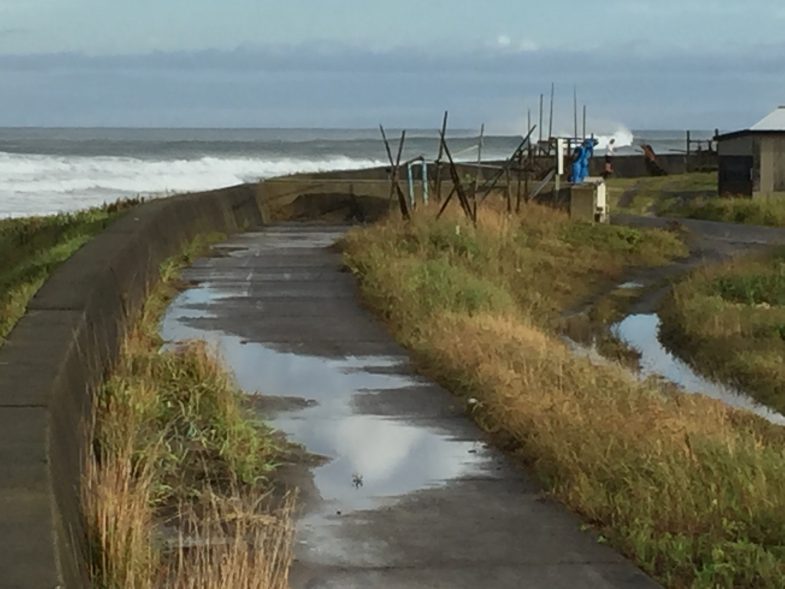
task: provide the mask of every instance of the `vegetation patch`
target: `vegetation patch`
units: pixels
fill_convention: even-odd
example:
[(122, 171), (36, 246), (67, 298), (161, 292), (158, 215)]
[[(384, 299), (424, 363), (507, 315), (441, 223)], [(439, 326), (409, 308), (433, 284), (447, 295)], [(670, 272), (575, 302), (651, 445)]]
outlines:
[(763, 403), (781, 412), (785, 412), (785, 249), (780, 248), (771, 252), (745, 257), (699, 270), (675, 286), (661, 313), (663, 338), (701, 371), (735, 384)]
[[(412, 350), (421, 368), (459, 394), (477, 400), (466, 405), (477, 420), (538, 474), (549, 490), (594, 526), (602, 539), (613, 544), (669, 587), (785, 587), (785, 469), (783, 465), (783, 429), (704, 397), (667, 392), (653, 382), (639, 383), (617, 364), (594, 366), (590, 360), (573, 355), (551, 328), (549, 319), (582, 298), (599, 284), (618, 279), (623, 267), (651, 263), (685, 253), (676, 236), (663, 232), (618, 232), (615, 227), (575, 225), (556, 212), (530, 205), (516, 218), (483, 208), (476, 229), (456, 216), (435, 221), (429, 211), (419, 211), (411, 225), (393, 219), (352, 233), (344, 241), (346, 263), (359, 278), (365, 300), (385, 319), (399, 340)], [(452, 271), (429, 272), (434, 262)], [(492, 293), (478, 303), (477, 292)]]
[(0, 320), (0, 345), (4, 341), (15, 324), (24, 314), (28, 303), (54, 269), (92, 238), (103, 230), (124, 211), (138, 204), (139, 200), (123, 200), (113, 204), (74, 213), (47, 216), (0, 219)]
[(241, 392), (205, 344), (196, 341), (165, 349), (158, 333), (160, 316), (177, 290), (179, 269), (205, 248), (207, 238), (194, 242), (181, 256), (163, 265), (160, 284), (153, 290), (137, 322), (126, 335), (121, 358), (97, 398), (84, 484), (84, 503), (91, 549), (90, 567), (94, 586), (108, 588), (222, 588), (277, 589), (286, 587), (291, 558), (291, 498), (272, 498), (270, 477), (284, 454), (284, 445), (255, 418)]
[(716, 221), (769, 226), (785, 226), (785, 197), (780, 196), (752, 198), (742, 196), (736, 197), (719, 197), (717, 193), (718, 187), (717, 174), (701, 172), (679, 175), (630, 179), (611, 179), (608, 183), (608, 189), (611, 211), (711, 220)]

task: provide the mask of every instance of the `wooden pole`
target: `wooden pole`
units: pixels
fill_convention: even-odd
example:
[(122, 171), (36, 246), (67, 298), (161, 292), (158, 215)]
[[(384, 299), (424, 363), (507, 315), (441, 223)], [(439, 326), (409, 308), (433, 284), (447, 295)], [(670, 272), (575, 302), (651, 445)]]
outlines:
[(512, 185), (511, 187), (512, 180), (509, 168), (505, 171), (506, 181), (506, 198), (507, 212), (508, 214), (512, 212)]
[(585, 140), (587, 137), (587, 106), (583, 104), (583, 139)]
[(473, 211), (475, 222), (477, 217), (477, 194), (479, 190), (483, 147), (485, 126), (484, 122), (481, 127), (478, 144), (478, 151), (477, 168), (475, 174), (475, 182), (472, 195), (473, 205)]
[(686, 155), (685, 166), (686, 172), (690, 173), (691, 138), (691, 132), (688, 130), (686, 133)]
[(460, 176), (447, 144), (444, 136), (442, 136), (442, 142), (444, 146), (444, 152), (448, 159), (451, 177), (454, 185), (455, 192), (458, 196), (461, 206), (468, 218), (475, 222), (472, 212), (472, 208), (462, 186)]
[(393, 157), (389, 141), (386, 135), (383, 125), (380, 124), (379, 126), (385, 147), (388, 159), (390, 163), (390, 182), (391, 180), (388, 202), (391, 205), (395, 193), (394, 182), (394, 174), (395, 172), (393, 164)]
[(443, 145), (441, 139), (446, 133), (448, 118), (448, 112), (446, 109), (443, 116), (443, 120), (440, 133), (440, 137), (438, 155), (435, 164), (436, 168), (435, 173), (435, 180), (434, 191), (437, 202), (441, 201), (441, 166), (443, 154)]
[(392, 151), (382, 124), (380, 128), (391, 167), (392, 172), (391, 174), (390, 203), (394, 194), (397, 194), (401, 213), (404, 219), (409, 220), (411, 217), (406, 197), (398, 184), (399, 171), (403, 149), (405, 143), (406, 131), (402, 131), (401, 137), (396, 160), (393, 160)]
[(520, 213), (521, 204), (522, 190), (522, 182), (521, 173), (523, 154), (521, 151), (518, 155), (517, 178), (516, 204), (515, 212)]
[[(532, 128), (531, 119), (531, 108), (527, 109), (527, 129), (531, 129)], [(532, 148), (531, 143), (529, 143), (528, 148), (529, 156), (531, 157), (532, 152)]]

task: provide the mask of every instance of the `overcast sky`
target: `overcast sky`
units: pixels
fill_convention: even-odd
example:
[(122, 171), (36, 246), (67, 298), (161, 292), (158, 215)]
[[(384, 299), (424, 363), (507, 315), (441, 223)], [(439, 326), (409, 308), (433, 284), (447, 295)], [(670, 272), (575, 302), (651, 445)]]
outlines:
[(442, 109), (449, 108), (455, 124), (470, 127), (486, 121), (493, 130), (520, 132), (527, 106), (536, 110), (539, 92), (548, 92), (551, 80), (557, 82), (557, 126), (570, 126), (573, 83), (595, 123), (640, 128), (733, 128), (749, 126), (785, 100), (785, 3), (779, 0), (609, 0), (581, 3), (570, 0), (428, 0), (384, 2), (357, 0), (0, 0), (0, 125), (163, 126), (269, 126), (368, 127), (383, 121), (390, 126), (437, 127)]

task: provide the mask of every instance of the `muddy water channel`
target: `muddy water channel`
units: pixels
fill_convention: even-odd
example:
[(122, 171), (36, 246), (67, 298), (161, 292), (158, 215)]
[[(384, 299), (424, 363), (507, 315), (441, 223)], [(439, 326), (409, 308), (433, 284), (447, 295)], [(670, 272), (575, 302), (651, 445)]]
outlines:
[(664, 347), (659, 340), (660, 319), (658, 315), (650, 313), (629, 315), (625, 319), (611, 327), (612, 334), (640, 354), (639, 373), (640, 378), (656, 377), (661, 378), (678, 386), (688, 393), (698, 393), (721, 401), (731, 406), (753, 412), (774, 423), (785, 425), (785, 416), (778, 413), (758, 403), (749, 396), (740, 391), (726, 385), (712, 381), (698, 374), (685, 362), (678, 358)]

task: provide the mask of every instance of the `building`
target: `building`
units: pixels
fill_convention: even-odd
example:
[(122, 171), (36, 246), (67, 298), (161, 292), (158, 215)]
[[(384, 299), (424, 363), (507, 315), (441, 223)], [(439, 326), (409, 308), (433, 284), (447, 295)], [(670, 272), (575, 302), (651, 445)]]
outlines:
[(785, 106), (781, 106), (749, 129), (718, 136), (719, 174), (719, 195), (762, 196), (785, 196)]

